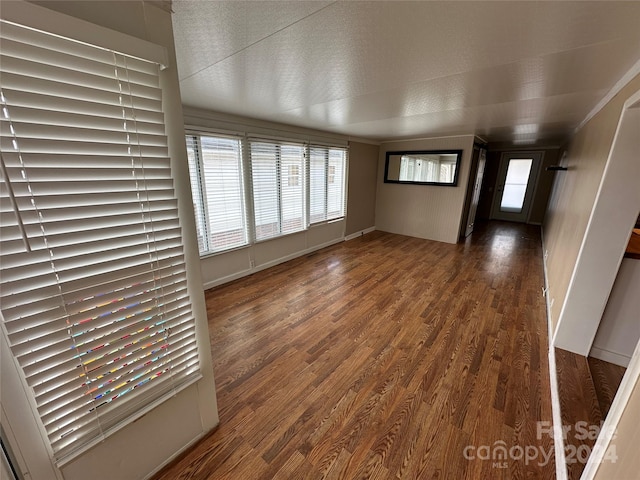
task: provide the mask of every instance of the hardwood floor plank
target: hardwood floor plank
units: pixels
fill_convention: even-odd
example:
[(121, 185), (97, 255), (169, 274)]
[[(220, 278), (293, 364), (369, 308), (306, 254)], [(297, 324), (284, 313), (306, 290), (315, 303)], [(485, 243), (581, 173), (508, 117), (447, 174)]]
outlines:
[[(595, 443), (595, 439), (585, 436), (576, 428), (579, 422), (584, 422), (585, 427), (599, 426), (603, 418), (599, 408), (598, 400), (586, 357), (556, 348), (556, 356), (558, 376), (559, 394), (562, 423), (569, 428), (566, 436), (565, 447), (567, 454), (567, 470), (569, 480), (578, 480), (582, 474), (589, 454)], [(582, 453), (587, 454), (587, 458), (583, 457)]]
[[(205, 292), (221, 423), (219, 427), (157, 475), (156, 480), (193, 479), (408, 479), (553, 478), (553, 460), (550, 467), (508, 457), (504, 466), (478, 455), (478, 448), (503, 442), (506, 447), (553, 448), (550, 438), (536, 439), (537, 421), (551, 421), (545, 309), (540, 289), (543, 283), (539, 228), (498, 222), (479, 227), (464, 244), (453, 245), (379, 232), (327, 248)], [(468, 446), (476, 455), (464, 455)]]
[(591, 357), (588, 357), (588, 364), (591, 375), (598, 400), (598, 403), (604, 420), (609, 411), (627, 368)]

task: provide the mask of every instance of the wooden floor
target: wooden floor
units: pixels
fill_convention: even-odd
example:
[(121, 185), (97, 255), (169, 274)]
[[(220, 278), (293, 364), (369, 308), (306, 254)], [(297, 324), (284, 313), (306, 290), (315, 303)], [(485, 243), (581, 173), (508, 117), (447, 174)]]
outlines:
[[(490, 223), (478, 230), (463, 244), (454, 245), (377, 232), (328, 248), (206, 292), (211, 340), (221, 424), (215, 431), (157, 475), (155, 479), (434, 479), (552, 479), (556, 475), (551, 436), (537, 434), (537, 421), (551, 422), (547, 351), (547, 328), (541, 288), (543, 283), (540, 233), (536, 227), (505, 223)], [(536, 459), (525, 459), (523, 453), (528, 447), (529, 455), (540, 453)]]
[(626, 369), (594, 358), (589, 358), (570, 352), (556, 348), (556, 362), (562, 423), (566, 430), (565, 450), (567, 473), (568, 480), (579, 480), (585, 467), (590, 454), (597, 440), (597, 434), (609, 410)]
[(599, 406), (603, 419), (607, 416), (627, 368), (597, 359), (592, 357), (588, 357), (589, 370), (593, 381)]

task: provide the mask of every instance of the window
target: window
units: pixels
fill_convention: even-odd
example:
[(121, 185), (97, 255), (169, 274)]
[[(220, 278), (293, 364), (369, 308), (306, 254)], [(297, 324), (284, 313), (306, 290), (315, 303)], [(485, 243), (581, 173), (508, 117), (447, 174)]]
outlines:
[(255, 234), (256, 240), (262, 240), (306, 229), (305, 218), (305, 191), (303, 178), (298, 174), (296, 182), (283, 182), (283, 177), (293, 171), (304, 171), (304, 145), (289, 144), (261, 141), (250, 141), (251, 168), (254, 208)]
[(293, 187), (298, 187), (300, 184), (300, 166), (296, 164), (291, 164), (293, 165), (289, 165), (288, 180), (288, 186)]
[(1, 21), (0, 36), (2, 40), (0, 138), (2, 150), (0, 204), (1, 233), (0, 270), (2, 278), (0, 297), (2, 326), (36, 407), (36, 412), (57, 461), (74, 454), (103, 439), (114, 430), (140, 416), (151, 405), (200, 378), (194, 323), (187, 289), (182, 240), (164, 130), (158, 65), (111, 51)]
[(344, 213), (346, 153), (344, 149), (321, 147), (310, 147), (309, 151), (310, 211), (310, 224), (343, 217)]
[[(219, 252), (249, 244), (252, 239), (258, 241), (305, 230), (309, 224), (345, 217), (346, 149), (334, 147), (309, 147), (302, 144), (217, 135), (193, 134), (186, 137), (192, 191), (200, 254)], [(249, 223), (246, 205), (253, 203), (253, 216)], [(246, 149), (249, 158), (244, 161), (242, 153)], [(246, 171), (247, 186), (243, 185)], [(307, 220), (307, 204), (310, 208)]]
[(236, 138), (189, 135), (187, 139), (187, 148), (199, 247), (201, 254), (222, 251), (248, 244), (243, 182), (242, 156), (240, 139)]

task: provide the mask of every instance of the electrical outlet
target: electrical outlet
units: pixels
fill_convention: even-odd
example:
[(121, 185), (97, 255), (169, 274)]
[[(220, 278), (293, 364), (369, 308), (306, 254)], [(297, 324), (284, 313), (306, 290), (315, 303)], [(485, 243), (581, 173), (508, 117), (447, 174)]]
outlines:
[(548, 257), (549, 252), (548, 249), (545, 249), (544, 257), (545, 261)]
[(250, 261), (250, 268), (255, 268), (255, 262), (252, 258)]
[(555, 298), (551, 298), (549, 306), (549, 308), (552, 308), (555, 300)]

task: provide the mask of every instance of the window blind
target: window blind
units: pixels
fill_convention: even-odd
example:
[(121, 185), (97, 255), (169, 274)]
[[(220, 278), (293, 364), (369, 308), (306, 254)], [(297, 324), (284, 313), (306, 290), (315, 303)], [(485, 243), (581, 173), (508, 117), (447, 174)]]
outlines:
[(201, 164), (199, 160), (198, 148), (198, 137), (189, 135), (186, 138), (187, 154), (188, 160), (190, 181), (197, 234), (198, 247), (201, 254), (208, 252), (208, 240), (207, 225), (204, 207), (204, 184)]
[(255, 230), (255, 240), (262, 240), (306, 229), (305, 177), (302, 173), (305, 169), (305, 150), (303, 145), (259, 140), (250, 140), (251, 171), (253, 192)]
[(240, 139), (234, 138), (189, 135), (187, 139), (187, 146), (194, 206), (197, 219), (200, 253), (217, 252), (245, 245), (248, 241), (245, 209), (241, 147)]
[(0, 196), (1, 242), (0, 262), (2, 323), (14, 356), (22, 369), (55, 458), (61, 460), (80, 451), (137, 416), (152, 403), (200, 378), (193, 319), (187, 290), (181, 233), (167, 149), (157, 65), (3, 21), (0, 30), (1, 115), (0, 132), (2, 187)]
[(346, 150), (337, 148), (310, 146), (309, 151), (309, 184), (310, 220), (311, 224), (344, 217), (345, 213), (345, 184)]

